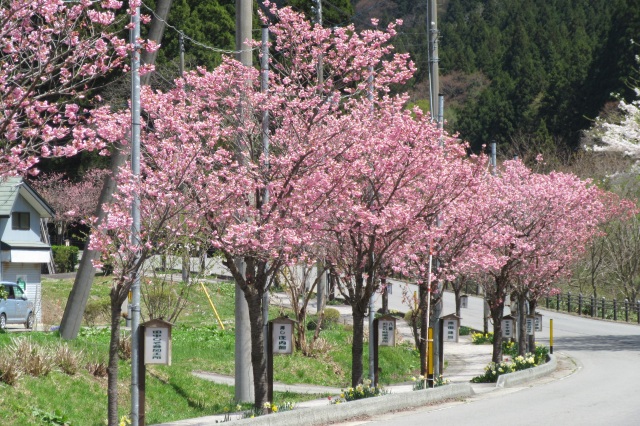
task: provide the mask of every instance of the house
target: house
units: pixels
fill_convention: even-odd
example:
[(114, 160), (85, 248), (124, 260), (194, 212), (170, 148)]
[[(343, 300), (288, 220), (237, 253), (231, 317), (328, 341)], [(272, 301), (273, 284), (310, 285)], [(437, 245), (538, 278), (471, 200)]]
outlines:
[(51, 263), (51, 246), (43, 240), (43, 232), (42, 221), (52, 218), (54, 214), (53, 210), (39, 194), (20, 177), (8, 177), (0, 179), (0, 280), (15, 282), (25, 287), (25, 292), (29, 300), (33, 301), (36, 315), (36, 323), (41, 322), (42, 318), (41, 301), (41, 273), (42, 263)]

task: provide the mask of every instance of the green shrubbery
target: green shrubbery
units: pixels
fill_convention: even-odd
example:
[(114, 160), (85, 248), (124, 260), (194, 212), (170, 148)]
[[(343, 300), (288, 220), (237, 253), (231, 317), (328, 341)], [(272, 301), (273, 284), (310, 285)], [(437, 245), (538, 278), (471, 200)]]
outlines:
[(69, 272), (73, 272), (78, 261), (78, 257), (79, 251), (78, 247), (72, 246), (65, 246), (54, 245), (52, 248), (53, 254), (53, 258), (55, 265), (56, 271), (59, 273)]
[(340, 313), (337, 309), (331, 308), (325, 308), (324, 313), (323, 323), (328, 326), (330, 325), (339, 323), (340, 319)]
[(93, 327), (99, 324), (110, 324), (111, 310), (111, 303), (110, 298), (102, 298), (91, 300), (87, 303), (83, 316), (84, 321), (89, 327)]

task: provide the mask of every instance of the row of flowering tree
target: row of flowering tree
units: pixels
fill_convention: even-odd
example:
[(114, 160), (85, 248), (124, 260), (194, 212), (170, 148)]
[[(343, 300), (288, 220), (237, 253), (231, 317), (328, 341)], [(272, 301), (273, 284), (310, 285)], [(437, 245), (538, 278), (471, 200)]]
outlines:
[[(323, 258), (336, 274), (353, 312), (352, 385), (363, 382), (364, 321), (370, 296), (379, 288), (379, 276), (390, 269), (428, 282), (426, 256), (431, 245), (442, 259), (439, 280), (484, 271), (494, 278), (486, 288), (497, 334), (505, 298), (518, 285), (527, 285), (528, 294), (544, 294), (578, 250), (567, 250), (585, 244), (611, 212), (598, 189), (570, 175), (533, 173), (519, 162), (509, 162), (495, 177), (487, 172), (485, 157), (468, 157), (465, 145), (441, 131), (420, 110), (406, 111), (407, 96), (391, 94), (391, 86), (406, 83), (414, 68), (406, 55), (393, 54), (389, 41), (395, 32), (395, 24), (383, 30), (356, 31), (350, 27), (331, 30), (311, 25), (289, 9), (273, 9), (270, 91), (261, 93), (258, 71), (229, 58), (213, 71), (201, 69), (186, 74), (167, 92), (142, 91), (144, 117), (142, 173), (139, 182), (128, 181), (130, 174), (122, 173), (119, 193), (108, 220), (97, 229), (91, 244), (103, 251), (103, 260), (114, 261), (120, 286), (113, 296), (120, 303), (145, 257), (163, 246), (163, 235), (185, 232), (205, 236), (224, 256), (225, 262), (248, 302), (251, 327), (252, 361), (256, 407), (268, 401), (262, 313), (263, 297), (281, 266)], [(126, 142), (126, 114), (99, 117), (95, 122), (98, 135)], [(128, 237), (131, 222), (129, 205), (133, 191), (140, 193), (143, 215), (142, 247), (132, 246)], [(269, 149), (265, 151), (262, 122), (265, 111), (270, 115)], [(318, 57), (323, 56), (324, 81), (317, 80)], [(500, 348), (496, 345), (493, 358), (500, 358)]]
[[(116, 274), (112, 292), (112, 335), (109, 374), (110, 385), (117, 380), (117, 354), (120, 307), (146, 258), (169, 247), (172, 237), (202, 239), (221, 251), (249, 306), (255, 400), (257, 408), (267, 402), (266, 360), (264, 354), (263, 297), (281, 266), (323, 258), (339, 279), (343, 295), (351, 304), (354, 321), (351, 378), (353, 387), (363, 381), (364, 320), (369, 298), (379, 288), (379, 278), (390, 270), (417, 278), (421, 283), (486, 272), (494, 278), (487, 290), (495, 326), (499, 327), (505, 296), (519, 285), (527, 285), (527, 294), (544, 294), (571, 260), (570, 253), (593, 237), (599, 223), (612, 214), (611, 204), (597, 188), (570, 175), (533, 173), (518, 162), (510, 162), (495, 176), (488, 173), (484, 156), (468, 157), (466, 146), (442, 131), (421, 110), (406, 111), (407, 95), (391, 94), (410, 78), (415, 68), (406, 55), (394, 54), (389, 41), (395, 33), (395, 23), (382, 30), (356, 31), (352, 26), (332, 30), (312, 25), (290, 9), (271, 9), (271, 30), (273, 37), (269, 90), (262, 93), (258, 72), (228, 58), (215, 70), (198, 69), (177, 80), (174, 88), (165, 92), (142, 89), (143, 118), (141, 176), (134, 181), (127, 165), (118, 176), (119, 187), (106, 220), (95, 225), (90, 246), (102, 252), (102, 261), (114, 265)], [(82, 127), (74, 128), (75, 143), (59, 151), (31, 143), (31, 152), (41, 146), (43, 154), (71, 154), (73, 150), (127, 143), (130, 112), (101, 109), (83, 115)], [(142, 228), (139, 247), (131, 244), (131, 203), (135, 192), (141, 200)], [(443, 264), (437, 277), (428, 277), (427, 257), (433, 248)], [(33, 163), (27, 150), (12, 150), (23, 170)], [(117, 386), (109, 386), (110, 422), (117, 402)], [(270, 115), (269, 147), (264, 146), (263, 113)], [(60, 123), (65, 111), (52, 110), (45, 122)], [(316, 69), (321, 56), (325, 79), (318, 81)], [(35, 129), (38, 142), (48, 133)], [(494, 347), (494, 359), (499, 358), (500, 347)]]

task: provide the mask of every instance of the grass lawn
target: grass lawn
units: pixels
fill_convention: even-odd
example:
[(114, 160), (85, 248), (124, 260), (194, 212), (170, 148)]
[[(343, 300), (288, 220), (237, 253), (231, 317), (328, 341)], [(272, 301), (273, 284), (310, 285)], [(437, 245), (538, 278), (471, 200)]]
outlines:
[[(148, 366), (146, 380), (146, 421), (150, 424), (235, 411), (234, 390), (231, 386), (219, 385), (194, 377), (191, 371), (200, 370), (233, 375), (235, 338), (233, 327), (234, 307), (234, 283), (217, 282), (205, 284), (226, 329), (221, 329), (201, 286), (194, 286), (189, 296), (189, 302), (173, 329), (172, 366)], [(107, 417), (106, 377), (95, 377), (85, 368), (86, 364), (107, 363), (109, 332), (106, 328), (83, 328), (78, 339), (65, 342), (81, 360), (78, 372), (69, 376), (56, 367), (46, 376), (34, 377), (24, 373), (13, 386), (0, 382), (0, 424), (9, 426), (63, 424), (65, 420), (71, 425), (104, 425)], [(288, 356), (277, 356), (274, 360), (274, 380), (290, 384), (305, 383), (338, 387), (350, 386), (351, 362), (351, 330), (341, 325), (334, 325), (320, 333), (326, 341), (325, 349), (314, 357), (306, 357), (298, 353)], [(419, 370), (419, 359), (415, 350), (407, 342), (394, 347), (380, 347), (381, 384), (405, 382)], [(70, 280), (43, 280), (44, 323), (50, 325), (59, 323), (72, 284)], [(0, 333), (0, 355), (9, 352), (16, 339), (28, 339), (46, 348), (45, 352), (52, 353), (61, 342), (57, 332), (31, 332), (27, 333)], [(120, 384), (119, 393), (121, 416), (130, 411), (130, 361), (121, 359), (119, 372)], [(109, 280), (98, 276), (92, 289), (91, 301), (108, 300)], [(276, 392), (274, 398), (277, 404), (289, 401), (295, 402), (319, 397)], [(280, 309), (273, 307), (271, 318), (278, 316)], [(366, 345), (364, 367), (368, 363)], [(251, 405), (245, 404), (242, 409), (249, 409)]]

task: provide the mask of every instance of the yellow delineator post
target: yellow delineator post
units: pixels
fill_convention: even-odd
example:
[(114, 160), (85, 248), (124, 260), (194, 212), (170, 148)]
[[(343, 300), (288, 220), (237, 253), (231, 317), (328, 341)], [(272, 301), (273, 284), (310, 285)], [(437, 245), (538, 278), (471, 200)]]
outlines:
[(206, 288), (202, 282), (201, 281), (201, 285), (208, 299), (211, 306), (220, 325), (223, 331), (225, 328), (222, 322), (214, 305), (210, 297)]
[(428, 331), (427, 343), (428, 347), (428, 356), (427, 375), (428, 387), (433, 389), (434, 385), (434, 375), (433, 338), (433, 328), (429, 326)]
[(550, 354), (553, 354), (553, 319), (550, 319)]

